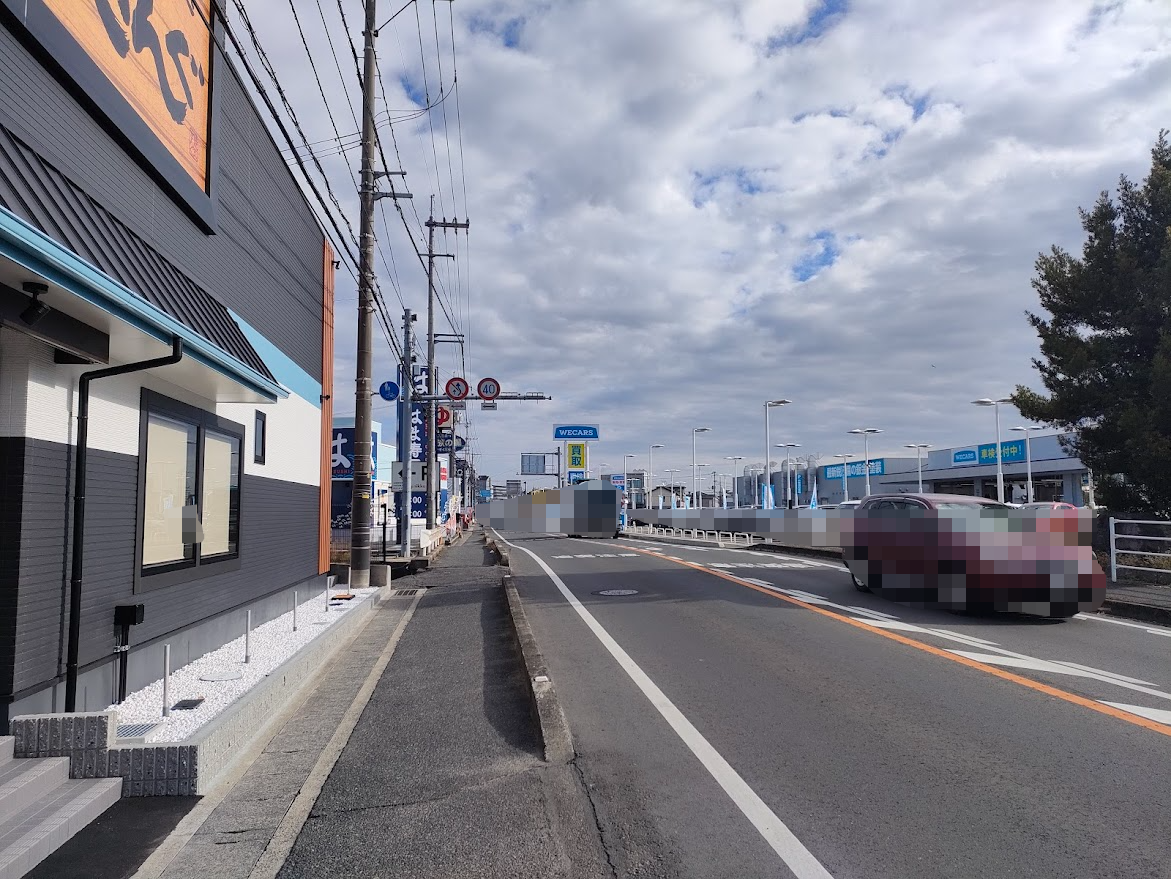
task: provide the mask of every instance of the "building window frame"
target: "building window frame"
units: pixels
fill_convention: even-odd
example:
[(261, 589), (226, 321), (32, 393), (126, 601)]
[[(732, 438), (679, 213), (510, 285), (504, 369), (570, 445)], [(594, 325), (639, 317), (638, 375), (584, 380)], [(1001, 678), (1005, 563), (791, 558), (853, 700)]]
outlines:
[[(244, 426), (207, 411), (144, 388), (141, 392), (137, 497), (136, 543), (134, 574), (134, 592), (139, 593), (181, 584), (240, 569), (245, 505), (244, 478), (244, 451), (246, 447), (246, 432)], [(207, 446), (210, 433), (213, 439), (234, 441), (236, 446), (235, 465), (235, 522), (228, 525), (235, 528), (234, 547), (226, 552), (205, 555), (200, 542), (195, 543), (191, 559), (144, 566), (148, 448), (148, 434), (152, 416), (184, 424), (195, 429), (196, 443), (194, 493), (201, 523), (204, 519)], [(231, 506), (229, 501), (229, 520), (231, 520)]]
[(267, 417), (266, 413), (260, 410), (256, 410), (254, 421), (253, 450), (253, 455), (254, 463), (262, 465), (265, 464), (267, 439)]

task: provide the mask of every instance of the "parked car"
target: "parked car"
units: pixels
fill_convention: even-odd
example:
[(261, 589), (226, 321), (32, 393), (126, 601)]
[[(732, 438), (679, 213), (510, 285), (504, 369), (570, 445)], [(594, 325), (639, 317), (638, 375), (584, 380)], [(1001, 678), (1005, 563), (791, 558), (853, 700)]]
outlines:
[(1037, 517), (1034, 511), (1015, 510), (1002, 503), (978, 497), (934, 494), (873, 495), (863, 500), (842, 531), (843, 556), (857, 589), (909, 604), (955, 610), (994, 610), (1064, 618), (1079, 612), (1096, 610), (1105, 599), (1106, 577), (1094, 557), (1090, 543), (1090, 527), (1076, 508), (1054, 516)]
[(1066, 502), (1051, 501), (1049, 502), (1035, 502), (1020, 504), (1018, 508), (1025, 509), (1035, 510), (1046, 509), (1060, 509), (1077, 510), (1076, 506)]

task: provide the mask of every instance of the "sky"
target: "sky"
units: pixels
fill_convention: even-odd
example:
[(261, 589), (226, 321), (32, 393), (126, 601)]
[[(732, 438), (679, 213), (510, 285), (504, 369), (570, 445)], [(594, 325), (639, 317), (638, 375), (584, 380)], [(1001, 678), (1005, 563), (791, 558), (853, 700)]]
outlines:
[[(1080, 254), (1083, 238), (1078, 212), (1125, 176), (1143, 179), (1158, 130), (1171, 122), (1171, 4), (1163, 0), (971, 0), (440, 0), (418, 0), (378, 31), (379, 137), (388, 161), (414, 199), (378, 202), (379, 285), (398, 333), (405, 304), (426, 324), (426, 277), (418, 258), (432, 195), (436, 219), (469, 219), (468, 233), (437, 233), (439, 296), (466, 346), (439, 345), (441, 379), (495, 377), (506, 391), (540, 391), (552, 401), (502, 402), (494, 412), (469, 402), (467, 434), (480, 471), (499, 483), (518, 476), (520, 453), (554, 451), (554, 424), (598, 424), (603, 438), (590, 451), (593, 467), (643, 469), (654, 443), (654, 470), (691, 469), (693, 428), (704, 474), (765, 460), (764, 401), (784, 397), (794, 402), (771, 412), (771, 439), (832, 464), (835, 453), (863, 453), (852, 427), (879, 428), (870, 457), (908, 455), (907, 442), (943, 448), (995, 440), (993, 413), (970, 402), (1040, 385), (1031, 361), (1040, 351), (1025, 312), (1039, 308), (1032, 281), (1036, 256), (1055, 244)], [(358, 229), (357, 75), (341, 12), (360, 55), (363, 7), (359, 0), (244, 0), (265, 51), (352, 227)], [(353, 414), (357, 284), (342, 268), (336, 296), (335, 413)], [(396, 376), (391, 346), (376, 332), (375, 382)], [(393, 407), (378, 402), (373, 413), (392, 431)], [(1011, 406), (1002, 410), (1004, 428), (1025, 424)], [(378, 2), (380, 24), (403, 4)], [(437, 332), (454, 332), (445, 314), (437, 310)]]

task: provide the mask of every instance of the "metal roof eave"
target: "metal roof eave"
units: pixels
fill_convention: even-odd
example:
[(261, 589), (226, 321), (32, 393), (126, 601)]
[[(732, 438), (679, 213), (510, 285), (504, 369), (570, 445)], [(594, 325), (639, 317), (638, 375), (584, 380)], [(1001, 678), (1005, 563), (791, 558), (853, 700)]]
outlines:
[(0, 254), (37, 275), (103, 310), (164, 344), (169, 344), (175, 336), (182, 340), (188, 357), (273, 402), (289, 397), (288, 391), (195, 332), (134, 292), (102, 272), (37, 228), (0, 205)]

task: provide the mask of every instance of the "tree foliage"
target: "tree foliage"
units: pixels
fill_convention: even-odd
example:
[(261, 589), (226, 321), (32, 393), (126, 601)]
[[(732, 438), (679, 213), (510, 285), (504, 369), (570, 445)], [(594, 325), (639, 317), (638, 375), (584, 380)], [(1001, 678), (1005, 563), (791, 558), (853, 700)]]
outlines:
[(1099, 502), (1115, 510), (1171, 516), (1171, 149), (1167, 131), (1161, 131), (1153, 149), (1151, 171), (1141, 186), (1121, 176), (1116, 201), (1104, 190), (1091, 210), (1078, 210), (1087, 236), (1080, 259), (1055, 246), (1038, 257), (1033, 285), (1048, 316), (1027, 314), (1040, 339), (1041, 358), (1033, 359), (1047, 395), (1019, 386), (1013, 400), (1024, 416), (1074, 433), (1068, 447), (1094, 472)]

